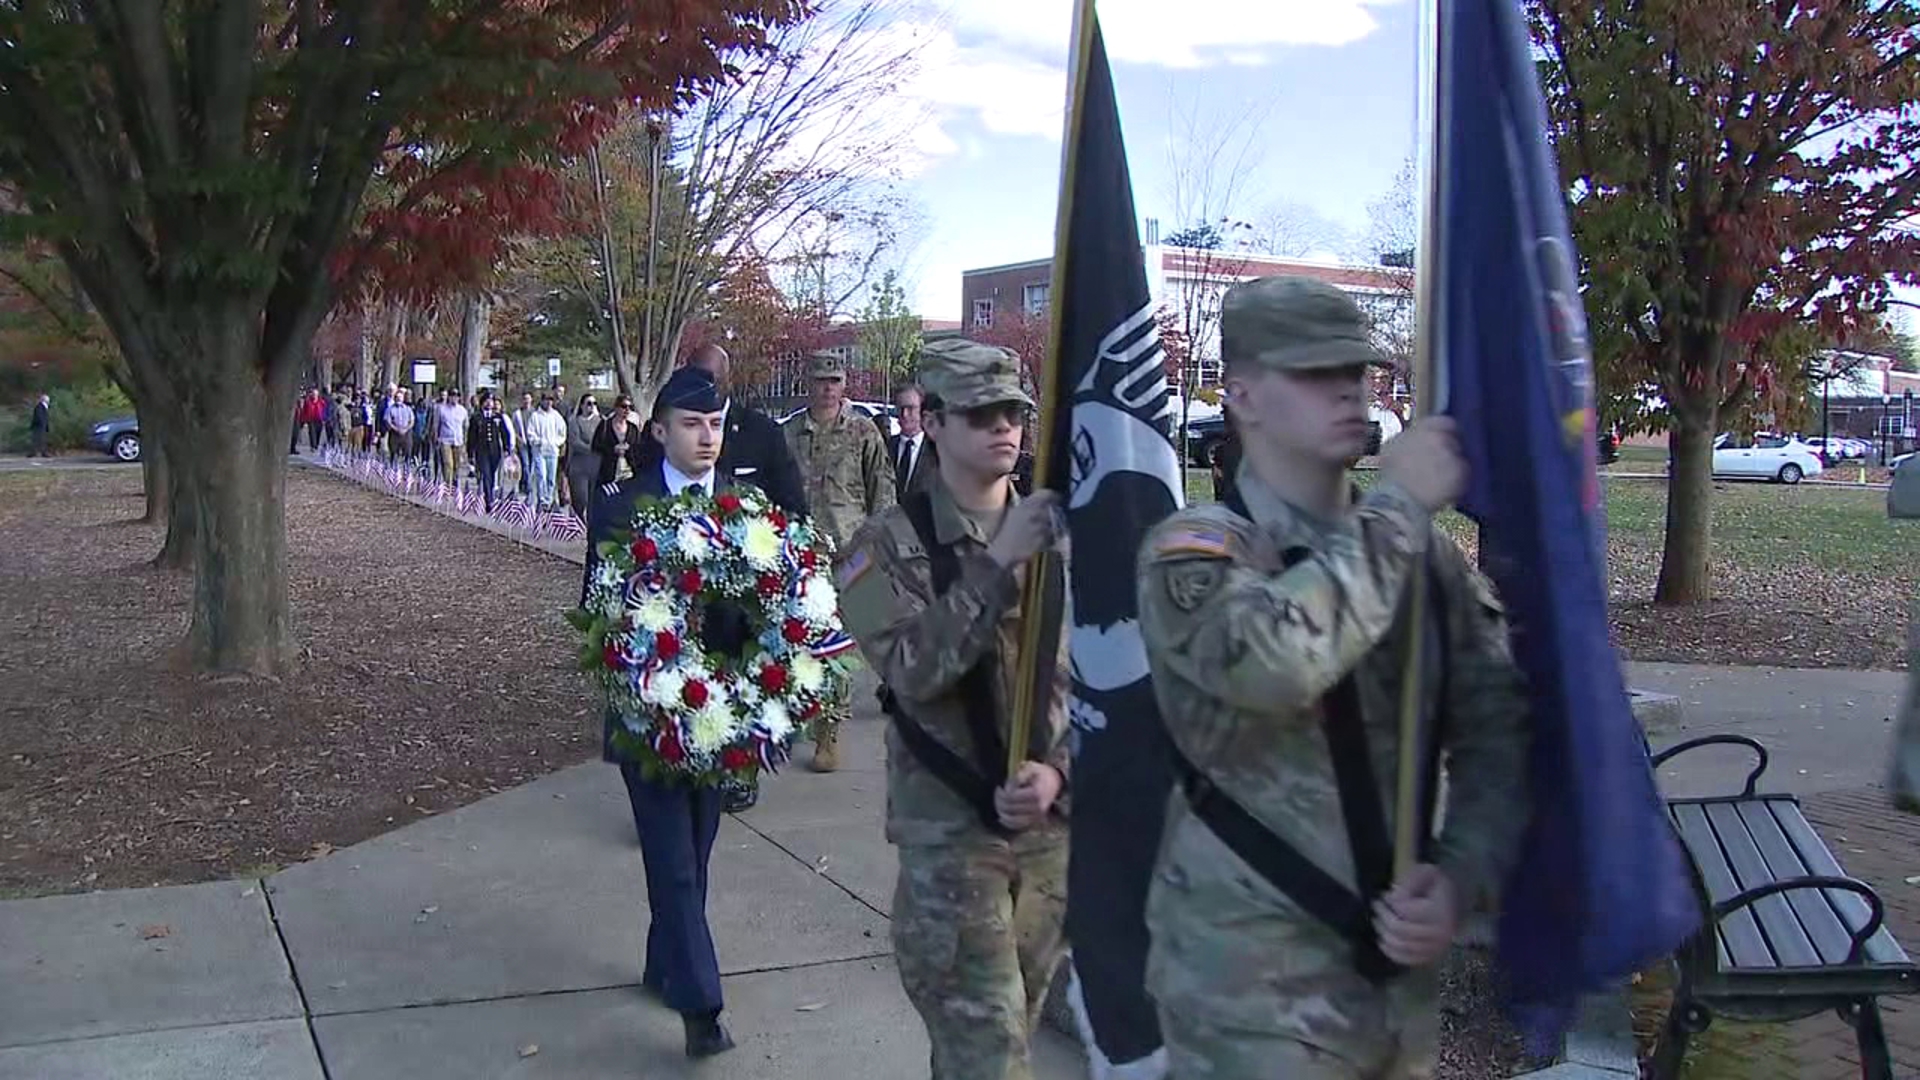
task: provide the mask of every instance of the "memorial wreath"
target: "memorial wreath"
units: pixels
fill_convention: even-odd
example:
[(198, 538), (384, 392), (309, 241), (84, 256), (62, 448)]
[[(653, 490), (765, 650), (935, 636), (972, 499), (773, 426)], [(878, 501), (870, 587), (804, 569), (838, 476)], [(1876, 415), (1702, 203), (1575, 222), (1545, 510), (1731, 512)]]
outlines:
[[(801, 729), (835, 699), (848, 675), (847, 656), (855, 644), (842, 628), (831, 570), (832, 540), (803, 519), (788, 517), (755, 488), (743, 485), (716, 494), (646, 501), (636, 510), (630, 528), (598, 546), (599, 563), (583, 607), (570, 614), (570, 623), (585, 635), (581, 666), (603, 687), (616, 720), (612, 736), (616, 751), (639, 764), (649, 778), (708, 786), (778, 768)], [(723, 655), (702, 646), (702, 616), (716, 603), (742, 611), (751, 632), (742, 655)]]

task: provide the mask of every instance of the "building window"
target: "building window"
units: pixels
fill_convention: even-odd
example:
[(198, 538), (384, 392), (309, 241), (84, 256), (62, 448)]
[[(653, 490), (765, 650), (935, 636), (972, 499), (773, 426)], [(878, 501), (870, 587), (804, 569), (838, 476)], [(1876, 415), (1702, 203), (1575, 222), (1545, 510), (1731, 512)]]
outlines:
[(990, 328), (993, 323), (993, 301), (989, 298), (977, 299), (973, 302), (972, 325), (976, 328)]
[(1023, 290), (1023, 303), (1025, 311), (1030, 315), (1037, 315), (1046, 308), (1049, 299), (1050, 283), (1027, 284)]

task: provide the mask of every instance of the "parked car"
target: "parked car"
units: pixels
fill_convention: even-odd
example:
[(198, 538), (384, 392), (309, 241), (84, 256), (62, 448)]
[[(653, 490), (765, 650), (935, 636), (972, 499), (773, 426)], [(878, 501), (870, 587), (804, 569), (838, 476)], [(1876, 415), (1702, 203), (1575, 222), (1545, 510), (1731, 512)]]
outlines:
[(1838, 461), (1864, 458), (1870, 449), (1867, 443), (1862, 440), (1844, 437), (1813, 437), (1804, 440), (1805, 445), (1820, 455), (1828, 465)]
[[(1193, 468), (1210, 468), (1214, 449), (1226, 439), (1226, 416), (1222, 413), (1189, 422), (1186, 428), (1186, 445), (1188, 460)], [(1378, 454), (1384, 442), (1399, 434), (1403, 426), (1397, 415), (1375, 404), (1369, 407), (1370, 435), (1364, 455), (1371, 456)]]
[(1820, 455), (1806, 443), (1796, 438), (1773, 435), (1750, 437), (1722, 433), (1713, 443), (1712, 468), (1714, 476), (1775, 480), (1782, 483), (1795, 484), (1805, 477), (1821, 474), (1824, 466)]
[(136, 462), (140, 460), (142, 447), (137, 418), (132, 415), (108, 419), (92, 427), (89, 440), (93, 447), (124, 462)]

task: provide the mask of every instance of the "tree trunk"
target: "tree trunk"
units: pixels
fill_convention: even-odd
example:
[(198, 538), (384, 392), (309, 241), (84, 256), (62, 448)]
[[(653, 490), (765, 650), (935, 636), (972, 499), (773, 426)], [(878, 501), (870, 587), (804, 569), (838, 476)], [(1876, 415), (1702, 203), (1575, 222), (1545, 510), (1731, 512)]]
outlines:
[(395, 301), (390, 306), (381, 366), (381, 386), (411, 384), (410, 373), (402, 371), (407, 340), (410, 335), (410, 314), (405, 303)]
[(167, 529), (162, 548), (153, 561), (154, 567), (166, 569), (192, 569), (195, 564), (198, 525), (195, 515), (196, 509), (182, 472), (162, 449), (157, 472), (160, 478), (167, 507)]
[(473, 394), (478, 387), (480, 366), (486, 355), (490, 328), (491, 300), (484, 293), (469, 293), (463, 302), (459, 352), (458, 387), (463, 394)]
[(376, 346), (373, 320), (363, 305), (358, 316), (360, 330), (354, 364), (353, 379), (355, 390), (368, 391)]
[(241, 340), (229, 346), (239, 355), (220, 365), (229, 376), (209, 383), (219, 387), (213, 394), (190, 403), (189, 408), (208, 415), (187, 417), (203, 437), (176, 442), (168, 462), (184, 482), (175, 490), (192, 508), (196, 519), (192, 545), (198, 572), (187, 642), (190, 661), (198, 669), (273, 674), (284, 672), (291, 657), (284, 500), (286, 468), (284, 449), (292, 429), (286, 394), (262, 385), (249, 349), (251, 335), (237, 331), (226, 337)]
[(1681, 605), (1703, 602), (1710, 598), (1709, 566), (1711, 519), (1713, 416), (1676, 406), (1675, 425), (1670, 434), (1670, 468), (1663, 556), (1655, 594), (1656, 604)]
[(153, 414), (155, 410), (140, 410), (136, 407), (136, 421), (142, 436), (141, 460), (145, 509), (139, 521), (148, 525), (168, 522), (170, 500), (169, 477), (164, 458), (163, 441), (159, 436), (158, 425)]

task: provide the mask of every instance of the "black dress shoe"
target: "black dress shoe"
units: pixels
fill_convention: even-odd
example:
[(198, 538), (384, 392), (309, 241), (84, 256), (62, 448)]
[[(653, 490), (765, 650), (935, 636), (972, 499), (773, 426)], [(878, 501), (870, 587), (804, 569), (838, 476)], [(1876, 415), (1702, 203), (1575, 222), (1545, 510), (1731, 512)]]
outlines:
[(738, 813), (751, 808), (757, 803), (758, 795), (757, 784), (747, 783), (728, 784), (723, 790), (723, 811), (729, 813)]
[(682, 1014), (685, 1031), (685, 1052), (687, 1057), (694, 1059), (710, 1057), (734, 1048), (735, 1043), (719, 1020), (719, 1011)]

